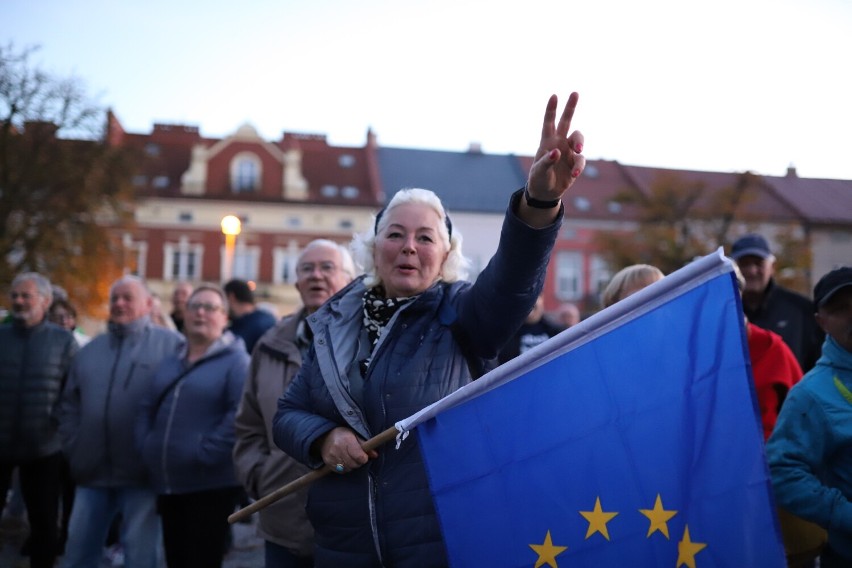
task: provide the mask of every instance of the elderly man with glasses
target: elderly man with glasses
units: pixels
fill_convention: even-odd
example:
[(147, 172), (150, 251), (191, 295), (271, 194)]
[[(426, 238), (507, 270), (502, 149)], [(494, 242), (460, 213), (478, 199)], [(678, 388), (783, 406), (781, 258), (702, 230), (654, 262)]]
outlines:
[[(310, 242), (301, 254), (296, 267), (297, 279), (296, 286), (303, 304), (302, 309), (284, 318), (261, 338), (253, 354), (250, 371), (236, 420), (237, 438), (234, 454), (238, 475), (250, 496), (256, 499), (265, 495), (308, 472), (307, 468), (286, 455), (272, 442), (271, 423), (277, 408), (277, 401), (299, 369), (313, 338), (305, 319), (353, 279), (355, 271), (351, 256), (346, 248), (329, 240), (320, 239)], [(266, 567), (312, 567), (313, 532), (305, 514), (306, 489), (286, 497), (260, 512), (258, 532), (265, 541)]]

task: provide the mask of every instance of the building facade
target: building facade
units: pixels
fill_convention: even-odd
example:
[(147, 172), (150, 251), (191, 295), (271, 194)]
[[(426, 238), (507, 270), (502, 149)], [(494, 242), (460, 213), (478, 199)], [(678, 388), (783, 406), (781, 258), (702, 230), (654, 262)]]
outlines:
[[(375, 213), (400, 189), (410, 187), (430, 188), (440, 196), (464, 240), (464, 253), (471, 259), (474, 279), (497, 248), (503, 215), (512, 192), (523, 186), (533, 157), (485, 154), (477, 145), (463, 152), (381, 147), (370, 130), (362, 147), (331, 146), (324, 135), (289, 133), (272, 142), (262, 139), (250, 125), (240, 126), (232, 135), (219, 139), (203, 137), (195, 126), (155, 124), (150, 134), (126, 133), (115, 116), (108, 113), (107, 141), (137, 149), (144, 163), (140, 173), (133, 181), (140, 199), (136, 209), (136, 226), (123, 232), (127, 271), (142, 275), (166, 301), (178, 280), (222, 282), (232, 275), (255, 283), (258, 297), (286, 313), (299, 306), (293, 286), (295, 260), (308, 241), (321, 237), (348, 244), (354, 233), (370, 229)], [(546, 309), (553, 310), (562, 302), (576, 302), (586, 314), (597, 309), (601, 289), (621, 266), (612, 266), (603, 237), (633, 240), (642, 223), (647, 222), (648, 204), (660, 198), (660, 187), (684, 187), (696, 202), (684, 222), (693, 238), (704, 239), (707, 249), (725, 246), (747, 231), (761, 231), (778, 247), (797, 241), (811, 257), (805, 268), (787, 278), (805, 292), (819, 276), (835, 265), (852, 262), (852, 181), (799, 179), (792, 168), (783, 178), (732, 173), (683, 171), (625, 165), (610, 160), (590, 160), (582, 177), (564, 200), (566, 219), (551, 262), (544, 293)], [(225, 214), (241, 219), (242, 232), (236, 237), (230, 267), (220, 223)], [(713, 213), (724, 201), (737, 217), (727, 220), (725, 212)]]

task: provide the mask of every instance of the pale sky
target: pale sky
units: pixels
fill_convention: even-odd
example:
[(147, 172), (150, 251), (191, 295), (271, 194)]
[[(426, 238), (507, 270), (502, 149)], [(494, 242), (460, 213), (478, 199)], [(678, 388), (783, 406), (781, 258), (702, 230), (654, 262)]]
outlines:
[(158, 122), (198, 125), (203, 136), (222, 138), (248, 122), (269, 140), (278, 140), (284, 131), (324, 133), (333, 145), (362, 146), (371, 127), (383, 146), (461, 151), (477, 141), (487, 153), (535, 153), (544, 106), (553, 92), (563, 101), (573, 89), (581, 94), (574, 125), (585, 133), (587, 157), (633, 165), (716, 171), (750, 171), (780, 176), (793, 164), (801, 177), (852, 179), (852, 0), (524, 0), (520, 2), (433, 0), (0, 0), (1, 42), (20, 48), (36, 44), (42, 47), (31, 60), (56, 75), (79, 77), (97, 104), (112, 107), (127, 131), (147, 134)]

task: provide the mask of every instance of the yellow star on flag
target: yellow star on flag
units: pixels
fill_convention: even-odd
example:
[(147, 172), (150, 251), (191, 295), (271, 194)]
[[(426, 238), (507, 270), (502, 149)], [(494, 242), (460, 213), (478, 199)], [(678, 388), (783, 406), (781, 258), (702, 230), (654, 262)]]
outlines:
[(567, 550), (567, 547), (553, 545), (550, 532), (548, 529), (544, 543), (540, 545), (532, 544), (529, 545), (539, 556), (534, 568), (539, 568), (546, 564), (554, 568), (558, 568), (556, 560), (556, 556)]
[(587, 539), (595, 533), (599, 532), (608, 540), (610, 540), (606, 524), (619, 513), (615, 512), (610, 513), (603, 512), (599, 497), (597, 497), (593, 511), (580, 511), (580, 514), (590, 523), (585, 538)]
[(695, 555), (708, 546), (704, 543), (693, 542), (692, 543), (687, 525), (685, 527), (683, 539), (678, 544), (678, 556), (676, 568), (680, 568), (680, 566), (685, 565), (689, 568), (696, 568), (695, 559)]
[(668, 539), (670, 538), (667, 523), (670, 519), (676, 515), (678, 511), (672, 510), (665, 510), (662, 505), (661, 496), (657, 494), (654, 508), (650, 510), (646, 509), (640, 509), (639, 512), (646, 516), (650, 520), (650, 524), (647, 535), (649, 538), (654, 532), (659, 531)]

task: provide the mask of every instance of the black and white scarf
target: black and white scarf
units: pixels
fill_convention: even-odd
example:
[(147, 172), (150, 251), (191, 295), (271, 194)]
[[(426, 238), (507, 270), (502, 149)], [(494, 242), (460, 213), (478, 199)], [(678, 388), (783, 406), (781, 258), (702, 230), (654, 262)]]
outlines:
[[(363, 298), (364, 311), (363, 324), (366, 330), (372, 347), (376, 345), (386, 326), (397, 311), (403, 306), (414, 300), (417, 296), (402, 298), (386, 298), (383, 287), (380, 286), (368, 289)], [(370, 363), (372, 355), (360, 362), (362, 375), (366, 375), (366, 370)]]

